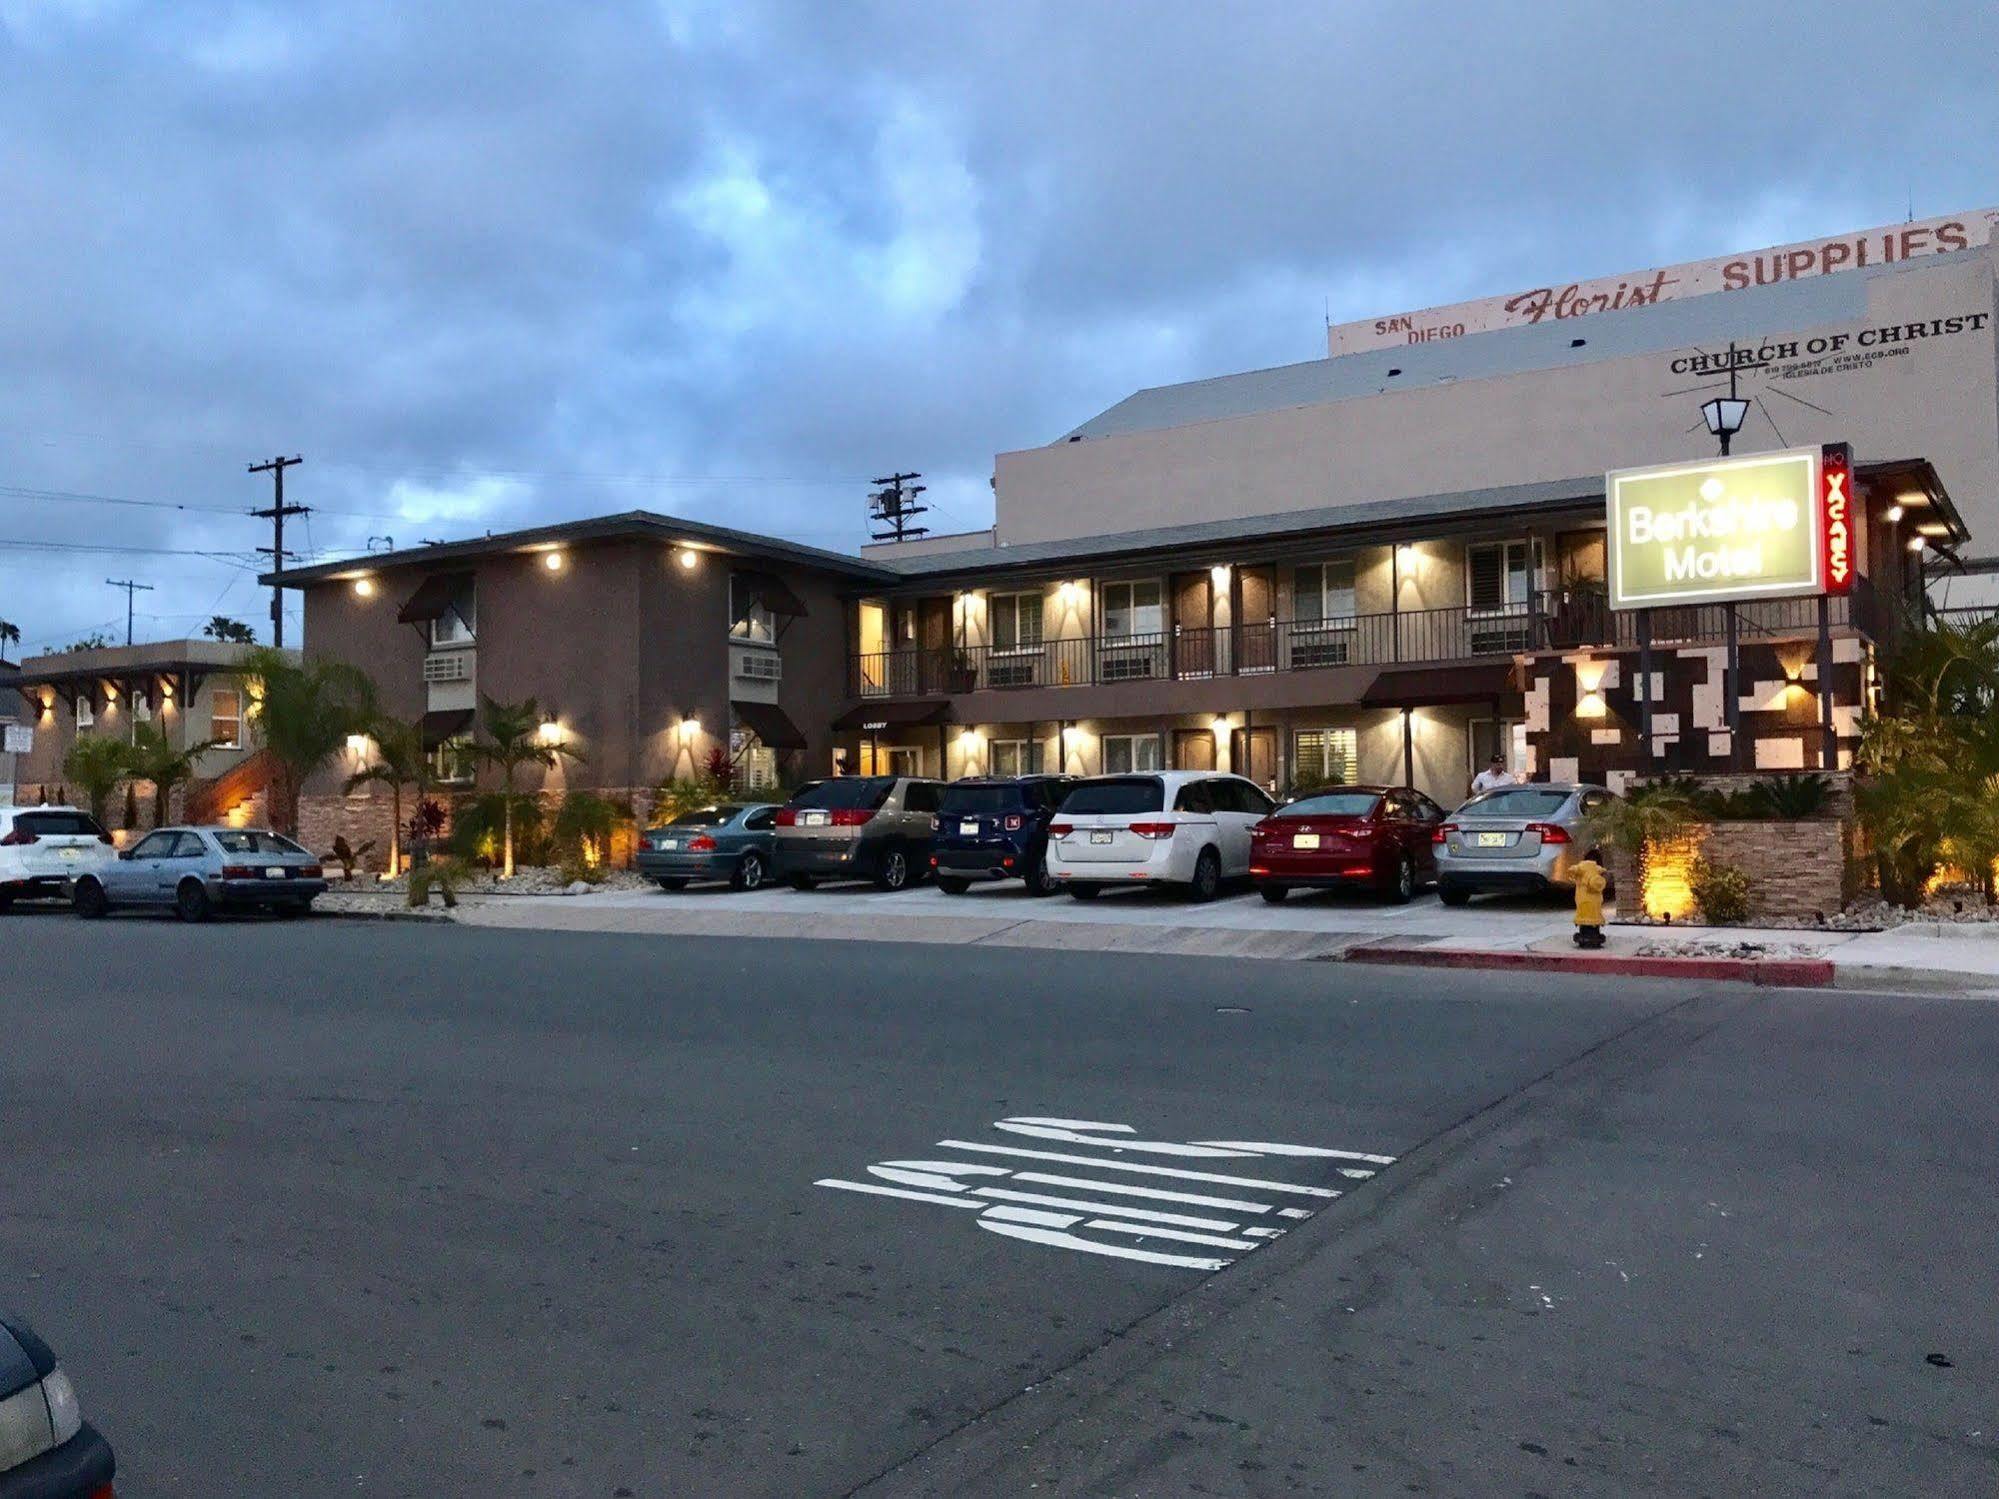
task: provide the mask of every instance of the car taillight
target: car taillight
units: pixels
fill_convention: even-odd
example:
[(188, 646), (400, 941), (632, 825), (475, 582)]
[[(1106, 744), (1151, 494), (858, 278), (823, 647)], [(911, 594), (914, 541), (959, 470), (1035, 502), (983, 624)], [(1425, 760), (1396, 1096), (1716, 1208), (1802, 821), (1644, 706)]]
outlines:
[(689, 840), (687, 847), (689, 851), (713, 851), (717, 846), (715, 841), (712, 837), (705, 835), (700, 835)]
[(1543, 845), (1553, 845), (1566, 844), (1571, 841), (1568, 832), (1559, 825), (1535, 822), (1526, 825), (1522, 832), (1538, 834)]
[(1458, 831), (1457, 825), (1449, 823), (1442, 823), (1435, 828), (1431, 836), (1434, 844), (1444, 844), (1451, 833)]
[(1069, 822), (1057, 821), (1050, 823), (1049, 830), (1050, 836), (1058, 838), (1065, 837), (1074, 831), (1074, 824)]
[(1177, 825), (1170, 822), (1135, 822), (1129, 826), (1129, 831), (1138, 836), (1150, 839), (1166, 838), (1172, 836)]
[(258, 871), (251, 866), (237, 865), (224, 865), (219, 872), (223, 879), (249, 879), (258, 877)]
[(1272, 831), (1268, 820), (1260, 820), (1250, 827), (1249, 831), (1252, 836), (1262, 835)]
[(1004, 818), (1003, 825), (1006, 831), (1019, 831), (1025, 824), (1025, 817), (1020, 814), (1009, 814)]
[(832, 826), (851, 827), (866, 825), (876, 815), (873, 809), (844, 808), (832, 810), (830, 821)]
[(302, 878), (322, 878), (324, 871), (322, 866), (317, 863), (301, 867), (299, 873)]
[(775, 815), (775, 825), (781, 827), (791, 827), (796, 825), (796, 810), (787, 806), (779, 809)]
[(0, 846), (25, 846), (34, 844), (37, 840), (37, 835), (22, 829), (16, 828), (8, 832), (4, 837), (0, 837)]

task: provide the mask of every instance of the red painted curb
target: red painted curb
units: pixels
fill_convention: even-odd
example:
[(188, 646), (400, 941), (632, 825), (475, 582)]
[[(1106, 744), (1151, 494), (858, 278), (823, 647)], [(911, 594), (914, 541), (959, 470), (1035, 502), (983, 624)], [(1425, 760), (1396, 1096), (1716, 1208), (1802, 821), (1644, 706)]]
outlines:
[(1397, 966), (1554, 972), (1743, 982), (1766, 986), (1825, 987), (1834, 984), (1834, 964), (1828, 959), (1759, 959), (1706, 957), (1628, 956), (1580, 952), (1575, 954), (1377, 945), (1356, 947), (1346, 952), (1345, 961)]

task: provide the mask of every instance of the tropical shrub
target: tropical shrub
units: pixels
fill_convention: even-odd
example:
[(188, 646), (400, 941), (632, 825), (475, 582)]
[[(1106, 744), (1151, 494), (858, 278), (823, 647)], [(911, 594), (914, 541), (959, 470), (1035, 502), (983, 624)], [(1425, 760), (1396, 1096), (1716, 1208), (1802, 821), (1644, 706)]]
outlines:
[(126, 766), (130, 774), (151, 783), (153, 790), (153, 826), (167, 823), (170, 796), (173, 788), (194, 781), (198, 757), (216, 746), (216, 741), (206, 740), (181, 748), (176, 748), (163, 727), (147, 724), (136, 727), (126, 754)]
[(300, 659), (267, 646), (246, 651), (239, 666), (246, 680), (264, 746), (275, 764), (270, 786), (270, 814), (277, 832), (296, 834), (299, 796), (306, 781), (339, 753), (351, 735), (364, 733), (376, 718), (374, 684), (363, 671), (346, 663), (317, 658)]
[(431, 892), (435, 889), (446, 909), (455, 908), (457, 903), (456, 892), (466, 881), (469, 872), (455, 859), (434, 856), (421, 867), (410, 871), (406, 905), (413, 909), (427, 906)]
[(510, 795), (497, 792), (484, 794), (459, 807), (453, 817), (448, 845), (451, 855), (465, 863), (493, 867), (503, 860), (506, 829), (511, 825), (517, 863), (534, 866), (548, 863), (548, 841), (544, 834), (539, 799), (519, 792)]
[(330, 857), (341, 866), (343, 881), (352, 882), (360, 861), (375, 845), (374, 840), (366, 840), (357, 847), (349, 844), (344, 835), (335, 835)]
[(588, 790), (575, 790), (566, 794), (551, 825), (550, 842), (552, 850), (563, 859), (565, 870), (571, 862), (587, 866), (599, 865), (609, 858), (613, 836), (621, 829), (633, 825), (634, 815), (629, 803), (609, 799)]
[(1710, 924), (1723, 925), (1738, 924), (1747, 918), (1749, 906), (1749, 882), (1746, 874), (1735, 866), (1705, 858), (1697, 858), (1691, 865), (1688, 878), (1689, 890), (1705, 921)]
[(109, 801), (118, 783), (127, 773), (129, 757), (128, 746), (121, 740), (99, 735), (85, 735), (77, 739), (66, 752), (62, 764), (64, 777), (82, 793), (93, 818), (102, 826), (106, 821)]
[(654, 792), (651, 816), (654, 823), (666, 823), (683, 814), (727, 800), (731, 794), (726, 784), (720, 785), (706, 779), (677, 779), (662, 783)]
[(522, 766), (534, 765), (550, 771), (558, 767), (564, 758), (580, 760), (582, 755), (559, 741), (544, 740), (540, 731), (546, 716), (534, 696), (513, 704), (480, 695), (479, 725), (487, 738), (473, 745), (473, 755), (500, 770), (506, 795), (502, 800), (501, 851), (501, 878), (512, 878), (516, 865), (516, 830), (513, 816), (515, 779)]
[(1695, 785), (1679, 778), (1665, 778), (1631, 788), (1625, 796), (1609, 798), (1585, 819), (1583, 846), (1615, 848), (1638, 860), (1649, 846), (1672, 843), (1711, 819)]
[(1754, 816), (1777, 820), (1802, 820), (1825, 815), (1829, 807), (1834, 785), (1829, 777), (1821, 774), (1795, 774), (1768, 777), (1752, 783), (1743, 794)]

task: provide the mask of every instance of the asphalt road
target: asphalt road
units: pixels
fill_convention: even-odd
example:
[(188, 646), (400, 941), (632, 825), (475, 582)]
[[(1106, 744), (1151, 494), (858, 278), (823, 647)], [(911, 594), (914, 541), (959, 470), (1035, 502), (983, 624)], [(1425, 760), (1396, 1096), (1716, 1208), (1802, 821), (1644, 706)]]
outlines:
[[(1512, 980), (1297, 964), (824, 943), (630, 938), (333, 922), (210, 925), (14, 915), (0, 985), (0, 1291), (60, 1347), (91, 1415), (120, 1449), (120, 1495), (587, 1495), (1990, 1492), (1999, 1482), (1995, 1411), (1999, 1010), (1981, 1002)], [(1045, 1118), (1130, 1126), (1115, 1154), (1099, 1132)], [(1218, 1273), (1129, 1254), (1232, 1261)]]

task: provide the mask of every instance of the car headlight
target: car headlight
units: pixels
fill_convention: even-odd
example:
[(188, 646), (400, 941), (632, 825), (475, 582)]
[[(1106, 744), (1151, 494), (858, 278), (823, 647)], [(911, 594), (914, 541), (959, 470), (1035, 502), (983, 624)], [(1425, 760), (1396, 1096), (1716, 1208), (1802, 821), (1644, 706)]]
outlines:
[(42, 1390), (46, 1400), (55, 1446), (61, 1446), (79, 1433), (82, 1422), (79, 1402), (69, 1377), (58, 1366), (42, 1382)]

